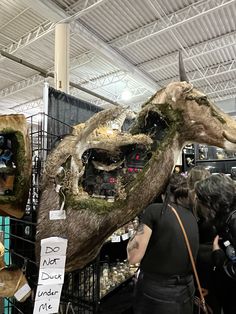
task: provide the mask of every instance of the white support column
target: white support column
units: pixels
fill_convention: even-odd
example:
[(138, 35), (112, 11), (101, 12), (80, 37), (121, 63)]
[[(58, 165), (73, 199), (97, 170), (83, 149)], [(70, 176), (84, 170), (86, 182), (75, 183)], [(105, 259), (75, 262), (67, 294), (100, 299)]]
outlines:
[(70, 29), (70, 25), (66, 23), (61, 23), (63, 24), (57, 24), (55, 30), (55, 85), (56, 89), (63, 91), (67, 93), (69, 92), (69, 45)]
[(43, 149), (43, 155), (39, 157), (41, 157), (43, 161), (45, 161), (47, 156), (47, 142), (48, 124), (48, 98), (49, 88), (49, 84), (46, 80), (44, 83), (43, 92), (43, 111), (42, 118), (43, 136), (43, 141), (42, 145)]
[(49, 84), (46, 80), (44, 83), (43, 92), (43, 111), (47, 116), (48, 112), (48, 98)]

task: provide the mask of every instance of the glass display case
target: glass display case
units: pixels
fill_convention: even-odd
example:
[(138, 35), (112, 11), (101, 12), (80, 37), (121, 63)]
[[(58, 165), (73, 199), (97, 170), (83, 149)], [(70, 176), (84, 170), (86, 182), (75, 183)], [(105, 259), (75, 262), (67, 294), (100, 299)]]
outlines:
[(224, 149), (212, 146), (210, 146), (203, 144), (197, 144), (196, 147), (195, 151), (196, 153), (196, 159), (197, 161), (202, 160), (231, 160), (236, 159), (236, 152), (225, 150)]
[(198, 165), (202, 166), (207, 169), (213, 174), (219, 173), (223, 173), (228, 175), (234, 180), (236, 180), (236, 152), (225, 150), (224, 149), (212, 146), (209, 146), (201, 144), (197, 144), (196, 146), (195, 144), (195, 160), (196, 160), (195, 164)]

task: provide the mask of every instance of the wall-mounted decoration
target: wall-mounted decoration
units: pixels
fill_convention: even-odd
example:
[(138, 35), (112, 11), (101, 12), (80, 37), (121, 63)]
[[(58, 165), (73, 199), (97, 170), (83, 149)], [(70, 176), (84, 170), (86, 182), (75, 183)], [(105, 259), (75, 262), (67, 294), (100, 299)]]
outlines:
[(24, 302), (31, 294), (31, 289), (24, 274), (21, 269), (18, 269), (12, 266), (6, 267), (5, 263), (4, 262), (4, 253), (5, 249), (2, 243), (0, 241), (0, 297), (2, 298), (9, 297), (13, 297), (13, 296), (20, 302)]
[(11, 216), (19, 218), (23, 216), (28, 197), (29, 192), (31, 169), (31, 151), (27, 123), (23, 114), (15, 115), (1, 115), (0, 118), (0, 215), (5, 216)]

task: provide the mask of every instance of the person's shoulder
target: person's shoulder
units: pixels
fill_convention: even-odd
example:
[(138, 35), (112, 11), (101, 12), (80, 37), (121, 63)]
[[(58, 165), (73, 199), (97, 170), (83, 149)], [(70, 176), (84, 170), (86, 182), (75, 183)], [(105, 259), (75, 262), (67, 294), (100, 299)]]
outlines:
[(163, 204), (159, 203), (153, 203), (151, 204), (143, 210), (140, 216), (141, 220), (141, 222), (145, 224), (151, 228), (152, 229), (153, 229), (154, 223), (159, 220), (159, 218), (161, 215), (162, 210), (163, 206)]
[(153, 213), (161, 211), (163, 207), (163, 203), (152, 203), (146, 207), (143, 212), (145, 213), (146, 211), (146, 213), (149, 212), (155, 212)]
[(146, 208), (157, 209), (162, 208), (163, 207), (163, 203), (153, 203), (149, 204), (150, 205)]

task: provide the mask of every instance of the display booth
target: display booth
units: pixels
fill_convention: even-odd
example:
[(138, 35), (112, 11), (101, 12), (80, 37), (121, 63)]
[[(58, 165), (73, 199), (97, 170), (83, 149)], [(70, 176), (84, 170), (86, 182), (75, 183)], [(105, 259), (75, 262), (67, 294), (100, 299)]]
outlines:
[[(20, 302), (15, 298), (6, 298), (4, 304), (5, 311), (9, 311), (9, 313), (33, 313), (34, 305), (35, 301), (34, 298), (37, 287), (38, 277), (39, 265), (35, 257), (35, 239), (37, 215), (39, 202), (40, 186), (40, 179), (46, 158), (49, 152), (60, 143), (61, 139), (72, 132), (73, 125), (84, 122), (102, 109), (49, 87), (48, 102), (48, 115), (41, 113), (27, 118), (27, 123), (29, 131), (30, 146), (30, 156), (32, 156), (32, 165), (30, 157), (30, 164), (24, 165), (22, 160), (19, 164), (25, 167), (22, 169), (27, 169), (27, 176), (29, 184), (29, 196), (25, 206), (25, 211), (23, 205), (19, 217), (10, 217), (9, 226), (3, 224), (2, 228), (5, 232), (5, 239), (9, 239), (10, 246), (6, 248), (5, 254), (9, 254), (8, 264), (13, 264), (23, 271), (33, 292), (24, 302)], [(115, 298), (119, 290), (126, 289), (131, 293), (130, 287), (132, 276), (134, 270), (126, 269), (126, 275), (119, 280), (115, 279), (116, 271), (116, 265), (121, 267), (126, 254), (125, 249), (127, 242), (127, 238), (123, 240), (120, 234), (118, 243), (110, 239), (103, 248), (101, 258), (100, 255), (85, 268), (72, 272), (66, 274), (64, 282), (60, 305), (60, 314), (72, 310), (76, 313), (98, 313), (103, 306), (103, 313), (110, 309), (110, 298)], [(114, 281), (106, 292), (104, 289), (103, 270), (109, 261), (109, 266), (114, 267)], [(15, 141), (14, 137), (11, 133), (3, 136), (3, 149), (14, 151)], [(123, 304), (124, 312), (130, 307), (130, 301)], [(126, 121), (125, 126), (129, 127), (130, 121)], [(9, 165), (10, 155), (7, 161), (7, 155), (5, 161)], [(10, 197), (10, 191), (4, 194)], [(5, 187), (5, 190), (12, 188), (12, 186)], [(105, 187), (109, 190), (111, 186)], [(15, 171), (13, 167), (11, 170)], [(9, 180), (6, 181), (10, 184)]]

